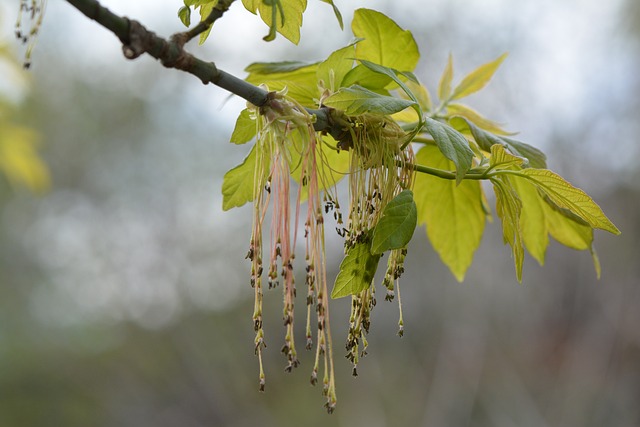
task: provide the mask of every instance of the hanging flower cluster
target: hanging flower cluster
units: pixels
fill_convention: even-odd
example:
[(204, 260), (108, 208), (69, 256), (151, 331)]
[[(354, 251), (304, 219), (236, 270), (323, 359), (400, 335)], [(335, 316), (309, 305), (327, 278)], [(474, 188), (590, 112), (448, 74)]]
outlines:
[[(411, 186), (413, 171), (409, 166), (413, 158), (411, 147), (402, 148), (406, 133), (393, 121), (380, 115), (368, 114), (351, 117), (344, 121), (344, 137), (337, 142), (313, 129), (314, 117), (283, 92), (269, 92), (269, 100), (262, 108), (250, 107), (248, 119), (255, 121), (257, 139), (252, 153), (253, 181), (253, 223), (248, 258), (251, 262), (251, 282), (255, 296), (253, 318), (255, 333), (255, 349), (260, 365), (260, 390), (265, 389), (265, 374), (262, 361), (263, 352), (266, 347), (263, 323), (263, 303), (265, 288), (282, 287), (285, 336), (282, 351), (287, 360), (286, 372), (300, 365), (294, 337), (296, 284), (294, 273), (295, 248), (298, 232), (304, 233), (305, 248), (306, 326), (306, 349), (311, 350), (315, 344), (315, 358), (310, 381), (315, 385), (321, 375), (327, 410), (332, 411), (336, 403), (333, 351), (329, 319), (329, 297), (352, 296), (352, 310), (347, 343), (348, 357), (354, 365), (354, 376), (359, 357), (365, 354), (370, 312), (375, 304), (374, 290), (371, 284), (382, 253), (371, 254), (375, 226), (381, 221), (385, 208), (393, 199)], [(345, 240), (345, 260), (355, 268), (343, 267), (330, 294), (326, 272), (325, 241), (325, 216), (331, 213), (337, 225), (336, 230)], [(335, 185), (340, 175), (328, 161), (328, 156), (346, 152), (348, 158), (349, 206), (345, 225)], [(387, 289), (387, 299), (391, 299), (400, 274), (406, 249), (399, 248), (391, 251), (385, 285)], [(269, 244), (264, 243), (265, 225), (268, 221)], [(251, 167), (250, 162), (245, 161), (245, 168)], [(292, 176), (299, 185), (294, 186)]]

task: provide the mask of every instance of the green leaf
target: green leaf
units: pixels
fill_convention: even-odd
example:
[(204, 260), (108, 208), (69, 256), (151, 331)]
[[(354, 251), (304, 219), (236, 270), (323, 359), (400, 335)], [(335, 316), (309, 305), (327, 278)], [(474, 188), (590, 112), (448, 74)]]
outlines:
[(189, 7), (188, 6), (184, 6), (180, 8), (178, 12), (178, 16), (183, 24), (187, 27), (191, 26), (190, 25), (190, 19), (191, 11)]
[(320, 0), (332, 6), (334, 13), (339, 24), (342, 31), (344, 28), (342, 14), (334, 3), (333, 0)]
[(545, 203), (544, 208), (551, 236), (560, 243), (573, 249), (580, 250), (586, 250), (592, 247), (593, 241), (593, 228), (581, 220), (577, 220), (564, 214), (564, 212), (554, 204)]
[(256, 122), (251, 116), (251, 112), (247, 109), (243, 109), (237, 119), (233, 132), (230, 139), (231, 142), (238, 145), (246, 143), (253, 139), (257, 132), (256, 127)]
[(427, 88), (423, 85), (419, 83), (408, 80), (407, 84), (418, 100), (419, 105), (421, 106), (423, 110), (428, 111), (432, 110), (433, 106), (430, 94)]
[[(404, 82), (399, 78), (398, 74), (402, 73), (392, 68), (373, 63), (369, 61), (365, 60), (359, 60), (365, 67), (378, 74), (381, 74), (387, 76), (397, 84), (411, 100), (415, 102), (416, 111), (420, 111), (420, 106), (419, 106), (417, 98)], [(413, 79), (415, 79), (415, 75), (410, 74)]]
[(371, 254), (381, 254), (387, 250), (404, 248), (412, 238), (417, 222), (417, 214), (416, 205), (413, 199), (413, 192), (410, 190), (404, 190), (391, 200), (384, 208), (380, 219), (373, 230), (373, 237), (371, 247)]
[(312, 63), (300, 61), (281, 61), (279, 62), (261, 62), (253, 63), (246, 67), (245, 71), (251, 74), (260, 75), (287, 74), (294, 72), (299, 71), (312, 66), (317, 65), (317, 63)]
[(46, 165), (41, 158), (37, 149), (39, 135), (32, 130), (24, 127), (14, 125), (3, 120), (0, 120), (0, 172), (4, 174), (12, 184), (25, 186), (35, 193), (40, 193), (46, 191), (51, 186), (51, 180), (49, 172)]
[(345, 257), (341, 263), (338, 275), (335, 281), (331, 296), (334, 299), (357, 294), (371, 286), (381, 255), (379, 254), (371, 254), (369, 241), (357, 244), (349, 249)]
[[(350, 161), (349, 152), (344, 150), (339, 151), (335, 149), (337, 142), (329, 135), (324, 135), (322, 143), (317, 145), (316, 152), (316, 173), (319, 191), (333, 187), (345, 176), (349, 173)], [(300, 155), (303, 151), (302, 146), (302, 140), (299, 133), (295, 132), (290, 135), (290, 140), (292, 145), (289, 151), (290, 163), (292, 165), (291, 176), (297, 183), (301, 183), (302, 179), (302, 160)], [(300, 202), (304, 202), (308, 197), (308, 190), (309, 184), (300, 186)], [(307, 164), (307, 176), (311, 166)]]
[(241, 164), (231, 169), (224, 175), (222, 188), (223, 200), (223, 210), (225, 211), (235, 207), (239, 207), (254, 199), (254, 183), (256, 156), (256, 145), (254, 145), (248, 156), (243, 161)]
[(419, 51), (416, 43), (410, 31), (401, 29), (395, 22), (380, 12), (363, 8), (355, 11), (352, 23), (352, 30), (355, 36), (365, 39), (356, 45), (356, 58), (367, 60), (374, 63), (404, 71), (414, 71), (419, 59)]
[(451, 117), (450, 122), (457, 130), (468, 130), (471, 134), (478, 145), (483, 151), (491, 152), (494, 145), (500, 145), (508, 148), (511, 153), (527, 160), (529, 166), (536, 168), (546, 168), (546, 155), (541, 151), (536, 148), (522, 142), (503, 136), (498, 136), (479, 128), (470, 119), (463, 117)]
[(548, 237), (548, 225), (545, 208), (547, 205), (542, 198), (537, 188), (531, 183), (525, 180), (519, 179), (511, 179), (510, 181), (518, 195), (522, 203), (522, 207), (520, 219), (520, 227), (524, 244), (527, 249), (532, 256), (540, 265), (544, 265), (545, 255), (549, 240)]
[[(450, 180), (446, 180), (426, 174), (416, 174), (414, 187), (418, 218), (419, 224), (426, 224), (426, 230), (428, 238), (444, 264), (449, 268), (458, 281), (462, 281), (468, 268), (472, 262), (473, 256), (479, 245), (484, 231), (486, 213), (483, 208), (480, 181), (465, 180), (458, 185)], [(445, 158), (435, 145), (426, 145), (416, 153), (415, 163), (441, 169), (451, 169), (455, 166), (451, 161)]]
[(547, 167), (546, 156), (542, 151), (530, 145), (504, 136), (499, 137), (513, 153), (529, 160), (529, 166), (535, 168), (544, 169)]
[[(410, 100), (414, 102), (412, 108), (416, 111), (419, 120), (413, 131), (408, 134), (405, 144), (401, 147), (404, 148), (420, 131), (424, 125), (424, 115), (417, 97), (402, 80), (398, 76), (399, 72), (397, 70), (364, 60), (360, 60), (361, 63), (371, 70), (377, 73), (388, 76), (390, 78), (403, 90), (405, 95), (409, 97)], [(411, 79), (410, 81), (418, 82), (412, 74), (406, 77)]]
[(317, 107), (317, 103), (315, 99), (318, 97), (317, 82), (317, 75), (318, 63), (308, 64), (304, 62), (287, 62), (265, 63), (256, 63), (252, 64), (245, 69), (249, 74), (245, 80), (255, 85), (266, 84), (271, 91), (280, 91), (287, 88), (287, 95), (288, 95), (303, 105)]
[(324, 82), (324, 87), (333, 91), (337, 90), (338, 88), (342, 87), (342, 82), (347, 74), (352, 70), (354, 61), (353, 58), (355, 54), (355, 47), (351, 45), (335, 51), (324, 61), (318, 65), (317, 74), (317, 79)]
[(466, 76), (458, 86), (454, 89), (450, 99), (453, 100), (462, 98), (472, 94), (482, 89), (488, 83), (495, 72), (506, 57), (508, 55), (505, 53), (493, 61), (481, 66)]
[(490, 147), (491, 156), (490, 161), (490, 167), (493, 169), (512, 169), (515, 167), (519, 168), (525, 163), (526, 159), (512, 154), (508, 152), (502, 144), (496, 143)]
[(559, 175), (549, 170), (528, 168), (520, 171), (519, 176), (524, 176), (534, 184), (552, 200), (558, 207), (567, 209), (588, 223), (591, 227), (601, 229), (617, 235), (621, 233), (616, 226), (608, 219), (601, 209), (593, 200), (593, 199), (582, 190), (573, 186)]
[(382, 94), (388, 94), (388, 92), (385, 88), (392, 81), (388, 76), (374, 72), (368, 68), (361, 64), (358, 64), (346, 74), (342, 82), (341, 86), (346, 87), (357, 85)]
[(324, 105), (343, 111), (348, 115), (358, 115), (366, 113), (374, 113), (386, 115), (395, 113), (415, 104), (414, 102), (393, 97), (380, 95), (360, 86), (355, 85), (347, 88), (342, 88), (324, 101)]
[(462, 104), (456, 103), (449, 103), (446, 108), (449, 115), (452, 116), (461, 116), (479, 127), (479, 128), (497, 135), (510, 135), (511, 133), (504, 130), (501, 124), (498, 123), (486, 118), (472, 108)]
[(275, 38), (276, 31), (295, 44), (298, 44), (300, 37), (300, 28), (302, 24), (302, 17), (307, 5), (307, 0), (272, 0), (268, 1), (260, 0), (242, 0), (243, 4), (247, 10), (254, 14), (259, 11), (261, 18), (270, 29), (269, 33), (263, 40), (270, 41)]
[[(201, 21), (204, 21), (211, 13), (218, 2), (218, 0), (214, 0), (204, 5), (200, 6), (199, 13), (200, 13)], [(211, 24), (205, 31), (200, 34), (199, 39), (199, 44), (202, 45), (206, 40), (208, 38), (213, 27)]]
[(451, 85), (453, 77), (453, 59), (451, 54), (449, 54), (448, 61), (446, 66), (441, 77), (440, 82), (438, 88), (438, 97), (442, 102), (446, 102), (449, 98), (451, 94)]
[(522, 204), (515, 191), (511, 185), (507, 177), (491, 178), (496, 196), (496, 211), (502, 222), (504, 242), (511, 246), (515, 265), (517, 279), (520, 283), (522, 280), (522, 271), (524, 260), (524, 251), (521, 231), (520, 226), (520, 217), (522, 208)]
[(593, 230), (590, 226), (565, 215), (563, 211), (551, 204), (546, 203), (544, 207), (549, 231), (552, 237), (560, 243), (568, 247), (578, 250), (589, 250), (591, 254), (598, 280), (601, 275), (601, 266), (596, 252), (593, 246)]
[(448, 125), (432, 119), (427, 116), (425, 125), (428, 133), (434, 138), (438, 147), (444, 156), (453, 162), (456, 168), (456, 183), (459, 184), (462, 180), (465, 174), (471, 167), (474, 154), (470, 147), (468, 142), (463, 135)]

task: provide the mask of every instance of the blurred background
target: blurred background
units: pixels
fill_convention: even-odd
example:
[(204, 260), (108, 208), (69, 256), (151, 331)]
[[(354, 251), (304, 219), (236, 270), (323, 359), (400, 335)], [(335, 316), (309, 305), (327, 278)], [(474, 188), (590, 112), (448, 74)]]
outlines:
[[(266, 394), (258, 393), (258, 364), (253, 352), (252, 299), (246, 255), (250, 233), (250, 208), (222, 212), (221, 184), (224, 173), (247, 155), (248, 147), (228, 144), (235, 118), (244, 103), (185, 74), (165, 69), (148, 57), (126, 62), (117, 39), (62, 1), (51, 0), (27, 75), (12, 72), (5, 57), (0, 66), (0, 97), (12, 112), (1, 125), (32, 129), (39, 133), (38, 149), (49, 170), (50, 179), (41, 171), (28, 179), (35, 192), (3, 175), (0, 179), (0, 426), (320, 426), (640, 426), (640, 142), (640, 3), (636, 0), (431, 0), (427, 1), (335, 0), (345, 16), (345, 32), (340, 31), (329, 5), (310, 0), (299, 48), (280, 38), (269, 45), (261, 40), (268, 29), (237, 2), (215, 27), (207, 44), (189, 50), (242, 77), (244, 67), (253, 61), (318, 60), (349, 41), (352, 10), (360, 6), (380, 10), (414, 33), (423, 55), (416, 74), (434, 91), (448, 54), (453, 52), (457, 78), (506, 51), (511, 54), (487, 88), (467, 101), (475, 108), (521, 134), (517, 138), (546, 150), (551, 168), (592, 195), (623, 233), (617, 237), (597, 231), (595, 244), (604, 272), (598, 282), (589, 255), (551, 243), (544, 268), (526, 258), (522, 285), (516, 281), (509, 248), (503, 245), (499, 220), (489, 225), (464, 284), (455, 281), (419, 229), (410, 247), (402, 288), (405, 322), (404, 338), (397, 337), (397, 305), (380, 301), (373, 314), (369, 354), (359, 365), (359, 377), (354, 378), (341, 350), (347, 332), (348, 301), (332, 301), (331, 314), (337, 362), (338, 410), (326, 416), (320, 389), (309, 386), (312, 354), (301, 354), (302, 366), (289, 375), (279, 350), (283, 337), (280, 291), (266, 294)], [(103, 0), (114, 12), (136, 18), (164, 37), (182, 29), (176, 13), (182, 2)], [(13, 36), (18, 1), (0, 0), (0, 46), (20, 59), (25, 49)], [(341, 258), (341, 240), (332, 235), (329, 244), (330, 276), (334, 277)]]

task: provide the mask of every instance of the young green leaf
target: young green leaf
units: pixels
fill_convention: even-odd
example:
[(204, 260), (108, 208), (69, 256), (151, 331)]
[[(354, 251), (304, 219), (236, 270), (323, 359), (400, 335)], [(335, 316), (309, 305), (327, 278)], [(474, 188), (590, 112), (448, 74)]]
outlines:
[(373, 71), (361, 64), (358, 64), (345, 75), (341, 85), (343, 87), (348, 87), (353, 85), (357, 85), (363, 87), (381, 94), (388, 95), (388, 90), (384, 89), (393, 81), (386, 75), (377, 73)]
[[(218, 0), (213, 1), (209, 2), (200, 6), (199, 13), (200, 13), (201, 21), (205, 20), (211, 13), (218, 2)], [(211, 24), (205, 31), (200, 34), (199, 39), (199, 44), (202, 45), (206, 40), (210, 34), (213, 26)]]
[(269, 34), (263, 38), (267, 41), (274, 40), (276, 31), (295, 44), (298, 44), (300, 37), (300, 28), (302, 24), (302, 17), (307, 5), (307, 0), (270, 0), (269, 2), (261, 0), (242, 0), (243, 4), (247, 10), (254, 14), (259, 11), (261, 18), (270, 29)]
[(237, 119), (233, 132), (230, 139), (231, 142), (238, 145), (248, 143), (256, 134), (256, 124), (255, 120), (251, 118), (251, 112), (247, 109), (243, 109)]
[(426, 86), (423, 85), (418, 82), (415, 82), (411, 80), (406, 82), (409, 88), (416, 97), (420, 106), (421, 106), (424, 111), (429, 111), (433, 109), (433, 106), (430, 94)]
[(223, 200), (223, 210), (228, 210), (234, 207), (239, 207), (254, 199), (254, 184), (256, 153), (256, 146), (254, 145), (248, 156), (245, 158), (241, 164), (231, 169), (224, 175), (222, 188)]
[(327, 59), (318, 65), (317, 74), (317, 79), (324, 82), (324, 87), (333, 91), (337, 90), (338, 88), (342, 87), (342, 82), (349, 71), (351, 71), (353, 67), (355, 53), (355, 49), (354, 45), (350, 45), (333, 52)]
[(532, 256), (540, 265), (544, 265), (545, 255), (549, 240), (548, 237), (548, 229), (545, 206), (548, 205), (542, 198), (537, 188), (531, 183), (525, 180), (515, 178), (510, 180), (513, 187), (522, 203), (522, 207), (520, 219), (520, 227), (524, 244), (527, 249)]
[(188, 6), (184, 6), (179, 9), (178, 14), (179, 19), (180, 19), (184, 26), (189, 27), (190, 25), (190, 19), (191, 11), (189, 7)]
[(522, 204), (507, 177), (491, 178), (496, 196), (496, 211), (502, 222), (503, 228), (503, 241), (511, 246), (515, 264), (516, 274), (518, 281), (522, 282), (522, 271), (524, 259), (524, 251), (521, 231), (520, 226), (520, 217), (522, 208)]
[(343, 111), (348, 115), (358, 115), (366, 113), (374, 113), (387, 115), (392, 114), (414, 105), (415, 102), (393, 97), (380, 95), (360, 86), (355, 85), (347, 88), (342, 88), (324, 101), (324, 105)]
[(541, 151), (534, 147), (516, 140), (502, 136), (495, 135), (478, 127), (468, 118), (455, 116), (449, 120), (453, 127), (461, 131), (469, 131), (480, 148), (485, 151), (492, 152), (492, 145), (500, 145), (508, 148), (511, 153), (527, 160), (529, 166), (536, 168), (546, 168), (546, 155)]
[(476, 125), (480, 128), (496, 135), (509, 135), (513, 133), (504, 130), (500, 124), (484, 117), (477, 111), (465, 105), (457, 103), (449, 103), (446, 108), (449, 116), (461, 116)]
[(481, 66), (466, 76), (458, 86), (454, 89), (450, 99), (453, 100), (462, 98), (472, 94), (482, 89), (489, 81), (497, 69), (506, 57), (508, 55), (505, 53), (493, 61)]
[[(472, 262), (473, 256), (479, 245), (484, 231), (486, 215), (482, 205), (482, 195), (479, 181), (465, 180), (458, 185), (450, 180), (446, 180), (426, 174), (416, 174), (414, 187), (418, 218), (419, 224), (426, 224), (427, 237), (445, 265), (447, 265), (458, 281), (462, 281), (468, 268)], [(453, 163), (444, 157), (437, 147), (432, 145), (426, 145), (416, 153), (415, 163), (445, 170), (454, 168)]]
[(373, 237), (371, 247), (371, 254), (381, 254), (387, 250), (403, 248), (408, 244), (412, 237), (416, 227), (417, 217), (416, 205), (413, 199), (413, 192), (410, 190), (404, 190), (391, 200), (383, 209), (382, 216), (373, 231)]
[(526, 159), (512, 154), (507, 151), (503, 145), (499, 143), (495, 143), (489, 147), (491, 152), (490, 165), (491, 169), (512, 169), (516, 166), (519, 170), (524, 163), (525, 163)]
[[(359, 60), (363, 65), (373, 71), (379, 74), (385, 75), (392, 79), (404, 92), (407, 97), (415, 103), (411, 105), (418, 115), (418, 122), (413, 131), (409, 133), (403, 148), (417, 135), (424, 125), (424, 117), (423, 112), (417, 97), (402, 80), (398, 76), (399, 72), (394, 69), (370, 62), (366, 60)], [(406, 77), (411, 79), (410, 81), (418, 82), (412, 74), (402, 74)]]
[(410, 31), (401, 29), (395, 22), (380, 12), (363, 8), (355, 11), (352, 23), (352, 30), (355, 36), (365, 39), (356, 45), (356, 58), (367, 60), (374, 63), (404, 71), (414, 71), (419, 59), (419, 51), (416, 43)]
[(349, 249), (345, 257), (341, 263), (338, 275), (336, 278), (332, 292), (331, 297), (335, 299), (351, 295), (355, 295), (371, 286), (381, 255), (379, 254), (371, 254), (369, 242), (358, 243)]
[(596, 252), (593, 246), (593, 228), (566, 215), (554, 205), (545, 202), (544, 208), (549, 231), (553, 238), (565, 246), (578, 250), (589, 250), (591, 254), (598, 280), (601, 274), (601, 269), (599, 260)]
[[(335, 149), (337, 142), (329, 135), (324, 135), (322, 143), (317, 145), (316, 150), (316, 174), (318, 182), (318, 190), (322, 191), (328, 188), (334, 187), (349, 171), (350, 161), (349, 152), (345, 150), (339, 151)], [(297, 132), (290, 134), (290, 141), (292, 145), (289, 151), (290, 160), (290, 164), (293, 165), (290, 173), (292, 178), (298, 183), (302, 183), (302, 160), (300, 156), (302, 152), (302, 140)], [(300, 202), (304, 202), (308, 197), (308, 184), (300, 186)], [(310, 175), (307, 169), (305, 174)]]
[(573, 186), (557, 174), (549, 170), (528, 168), (521, 171), (518, 175), (526, 178), (539, 188), (543, 192), (548, 195), (555, 204), (561, 208), (567, 209), (585, 221), (593, 228), (599, 228), (617, 235), (621, 233), (618, 229), (606, 216), (598, 205), (582, 190)]
[(562, 244), (573, 249), (580, 250), (586, 250), (592, 247), (594, 237), (592, 227), (578, 217), (566, 215), (564, 210), (558, 207), (552, 202), (543, 204), (550, 233), (552, 237)]
[(441, 102), (446, 102), (449, 98), (451, 94), (451, 85), (453, 77), (453, 59), (451, 54), (449, 54), (447, 64), (442, 74), (438, 88), (438, 97)]
[(332, 6), (334, 13), (339, 24), (342, 31), (344, 28), (342, 14), (334, 3), (333, 0), (320, 0)]
[(428, 133), (434, 138), (438, 147), (444, 156), (453, 162), (456, 168), (456, 183), (459, 184), (462, 180), (465, 174), (471, 167), (474, 154), (470, 147), (468, 142), (463, 135), (448, 125), (427, 117), (425, 125)]
[(286, 61), (288, 62), (265, 63), (253, 63), (245, 69), (249, 74), (245, 80), (255, 85), (266, 84), (271, 91), (280, 91), (287, 88), (287, 94), (303, 105), (308, 106), (316, 106), (316, 99), (318, 95), (317, 88), (317, 75), (318, 63), (309, 64), (305, 63)]

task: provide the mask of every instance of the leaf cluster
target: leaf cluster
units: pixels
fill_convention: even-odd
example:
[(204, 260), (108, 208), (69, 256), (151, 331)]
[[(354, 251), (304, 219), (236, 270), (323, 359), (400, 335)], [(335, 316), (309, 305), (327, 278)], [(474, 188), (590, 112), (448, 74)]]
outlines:
[[(403, 200), (411, 198), (418, 224), (425, 224), (429, 240), (457, 279), (462, 281), (480, 242), (486, 221), (491, 219), (491, 213), (481, 180), (490, 180), (496, 196), (496, 212), (503, 224), (504, 241), (511, 246), (518, 280), (521, 280), (525, 248), (542, 265), (550, 236), (570, 248), (591, 251), (599, 276), (599, 267), (593, 246), (593, 229), (598, 228), (617, 234), (618, 230), (589, 196), (546, 168), (546, 156), (538, 149), (515, 139), (501, 125), (459, 101), (484, 88), (507, 56), (504, 54), (469, 73), (454, 85), (454, 71), (452, 55), (448, 60), (437, 87), (439, 103), (435, 104), (429, 90), (413, 74), (420, 58), (419, 49), (410, 31), (403, 29), (382, 13), (367, 9), (357, 9), (351, 27), (355, 37), (354, 42), (330, 54), (325, 60), (311, 63), (294, 62), (254, 63), (247, 68), (249, 82), (266, 85), (272, 90), (283, 91), (306, 107), (329, 106), (354, 120), (367, 114), (392, 117), (406, 129), (405, 145), (417, 149), (413, 166), (417, 172), (412, 193), (402, 193)], [(250, 155), (245, 162), (228, 173), (223, 188), (225, 210), (250, 200)], [(364, 244), (348, 251), (336, 284), (335, 295), (355, 293), (362, 288), (362, 280), (371, 278), (366, 269), (352, 268), (356, 254), (362, 255)], [(239, 117), (231, 139), (235, 143), (248, 142), (255, 134), (255, 124), (246, 109)], [(380, 233), (376, 227), (368, 244), (371, 261), (379, 254)], [(403, 228), (385, 236), (385, 240), (399, 239), (408, 232)], [(325, 144), (328, 154), (336, 142), (332, 141)], [(252, 7), (266, 7), (260, 2), (254, 2)], [(346, 270), (359, 272), (347, 275)], [(382, 225), (387, 227), (384, 215)]]

